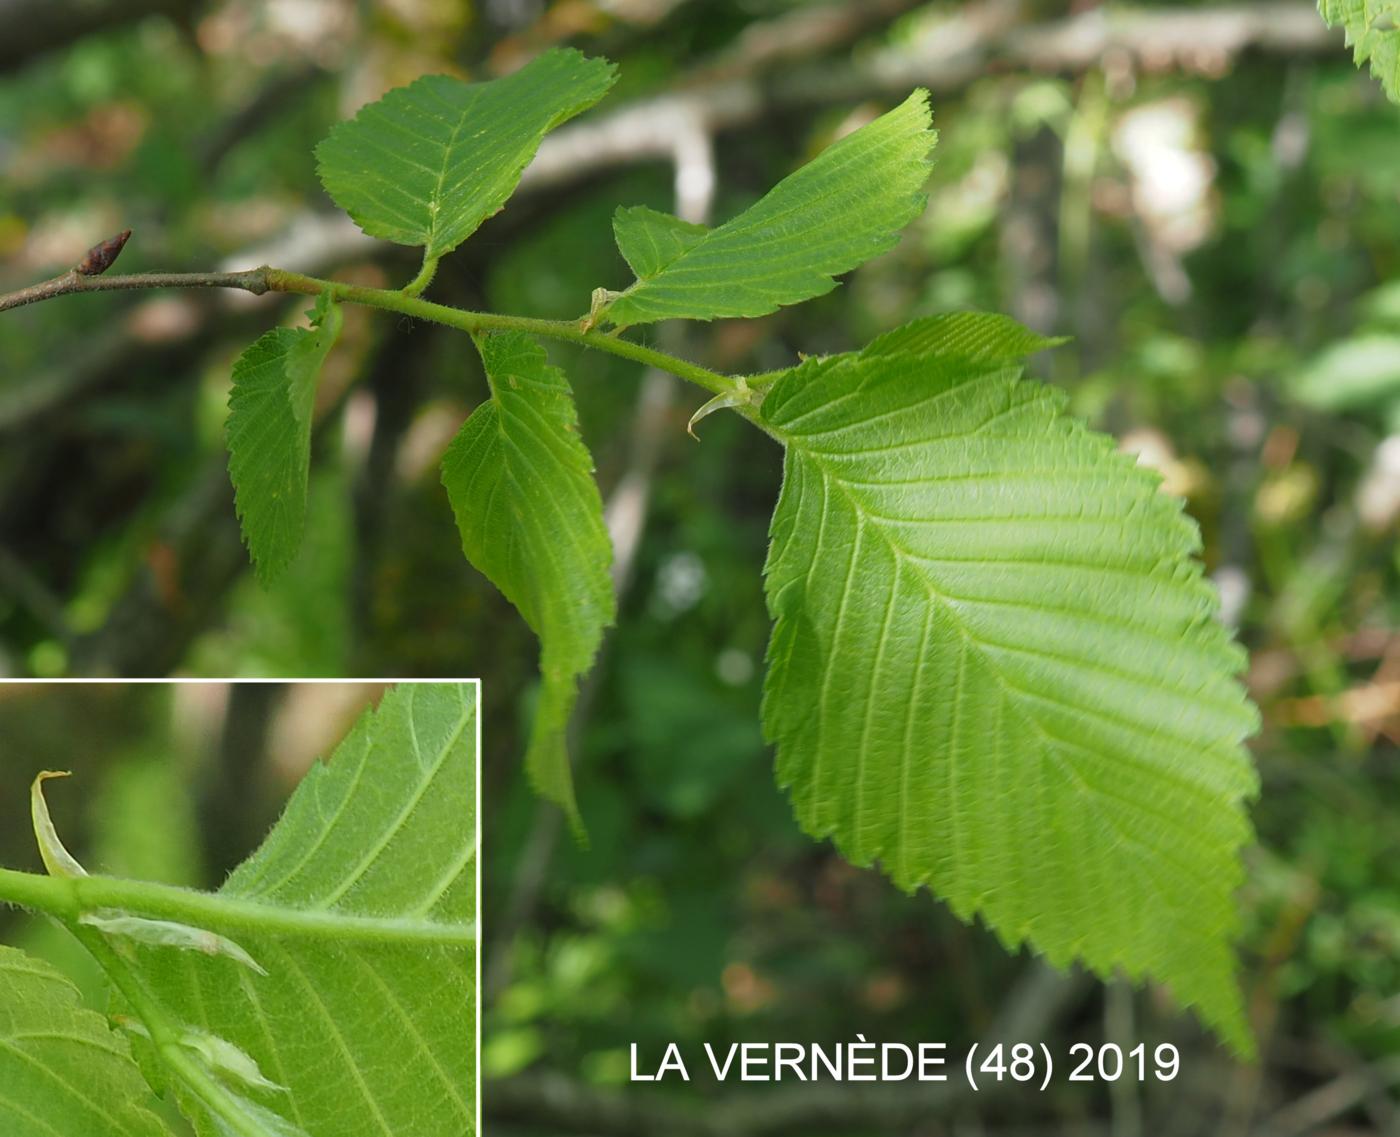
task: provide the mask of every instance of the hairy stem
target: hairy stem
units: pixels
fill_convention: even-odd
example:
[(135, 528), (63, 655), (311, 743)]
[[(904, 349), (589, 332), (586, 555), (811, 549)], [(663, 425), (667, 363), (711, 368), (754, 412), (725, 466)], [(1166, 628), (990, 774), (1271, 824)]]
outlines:
[[(437, 263), (426, 259), (421, 273), (403, 292), (335, 282), (264, 266), (238, 272), (156, 273), (87, 276), (75, 270), (0, 297), (0, 312), (73, 293), (168, 288), (223, 288), (247, 291), (257, 295), (271, 291), (312, 295), (329, 292), (335, 299), (402, 314), (470, 332), (516, 330), (596, 349), (671, 373), (717, 395), (735, 394), (741, 390), (737, 379), (613, 334), (580, 328), (579, 323), (470, 311), (421, 299), (416, 293), (429, 282)], [(740, 413), (753, 418), (750, 407), (735, 406)]]
[(402, 290), (405, 295), (415, 297), (422, 294), (435, 276), (439, 261), (437, 257), (427, 255), (426, 251), (420, 271), (410, 283)]
[(388, 944), (413, 942), (455, 947), (474, 946), (477, 928), (411, 919), (354, 916), (333, 911), (292, 909), (247, 899), (153, 883), (100, 876), (65, 878), (0, 869), (0, 900), (37, 910), (70, 922), (82, 913), (111, 908), (150, 918), (169, 920), (231, 934), (258, 933), (317, 939)]
[(328, 290), (335, 299), (395, 312), (471, 332), (510, 330), (526, 332), (557, 340), (579, 344), (664, 370), (716, 394), (732, 393), (738, 389), (737, 380), (668, 354), (606, 333), (584, 330), (574, 321), (561, 321), (470, 311), (436, 303), (395, 291), (330, 281), (275, 269), (265, 269), (268, 290), (316, 295)]

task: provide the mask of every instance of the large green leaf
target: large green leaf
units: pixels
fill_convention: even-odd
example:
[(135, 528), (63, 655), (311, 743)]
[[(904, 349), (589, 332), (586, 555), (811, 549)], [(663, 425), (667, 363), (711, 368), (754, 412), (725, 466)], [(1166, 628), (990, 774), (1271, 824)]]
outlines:
[(436, 258), (463, 242), (509, 198), (545, 133), (599, 101), (614, 81), (614, 67), (602, 59), (588, 59), (572, 49), (555, 49), (542, 54), (520, 70), (503, 78), (471, 85), (447, 76), (426, 76), (361, 109), (353, 119), (337, 125), (316, 149), (320, 179), (331, 196), (368, 234), (411, 246), (424, 246), (427, 257)]
[(456, 517), (465, 555), (507, 596), (540, 638), (542, 683), (527, 753), (527, 767), (539, 791), (559, 803), (578, 823), (566, 746), (566, 730), (580, 675), (592, 664), (604, 629), (614, 619), (614, 597), (609, 570), (611, 550), (590, 455), (579, 436), (571, 388), (562, 372), (548, 364), (543, 350), (524, 333), (499, 333), (478, 339), (492, 397), (471, 414), (445, 455), (441, 475)]
[(672, 318), (753, 317), (827, 292), (835, 286), (834, 278), (894, 246), (900, 230), (921, 210), (935, 133), (930, 128), (927, 91), (918, 90), (901, 105), (827, 148), (822, 154), (783, 180), (751, 208), (710, 232), (648, 209), (619, 210), (614, 227), (619, 246), (639, 280), (600, 310), (600, 316), (618, 327)]
[(244, 351), (234, 365), (227, 426), (230, 475), (244, 538), (261, 579), (268, 582), (286, 568), (300, 547), (305, 521), (312, 423), (316, 388), (321, 367), (343, 324), (341, 310), (326, 291), (317, 296), (309, 329), (275, 329), (266, 333)]
[(111, 1030), (101, 1016), (81, 1006), (77, 989), (52, 967), (16, 949), (0, 946), (0, 1131), (7, 1137), (164, 1137), (170, 1130), (142, 1104), (150, 1100), (150, 1093), (130, 1055), (126, 1040)]
[(1355, 63), (1359, 66), (1369, 60), (1373, 74), (1380, 80), (1388, 96), (1393, 102), (1400, 103), (1400, 0), (1319, 0), (1319, 11), (1329, 26), (1343, 26), (1347, 44), (1353, 48)]
[(764, 701), (765, 728), (778, 747), (778, 773), (807, 832), (833, 841), (857, 865), (876, 861), (906, 890), (927, 884), (965, 920), (980, 914), (1010, 948), (1028, 940), (1058, 966), (1079, 958), (1099, 973), (1163, 980), (1240, 1051), (1251, 1045), (1233, 975), (1234, 889), (1242, 877), (1237, 852), (1251, 833), (1241, 802), (1257, 784), (1242, 743), (1256, 719), (1235, 678), (1243, 657), (1215, 618), (1216, 600), (1194, 559), (1198, 531), (1151, 473), (1064, 414), (1061, 393), (1021, 378), (1010, 358), (1039, 342), (1000, 317), (963, 316), (924, 321), (880, 339), (863, 353), (808, 361), (775, 382), (761, 405), (762, 420), (786, 446), (785, 481), (772, 525), (766, 596), (775, 622)]
[[(191, 1040), (185, 1045), (207, 1066), (228, 1044), (251, 1059), (256, 1080), (225, 1078), (224, 1095), (270, 1134), (304, 1133), (310, 1137), (390, 1137), (474, 1133), (475, 748), (476, 688), (471, 684), (401, 684), (384, 695), (377, 710), (364, 714), (327, 763), (312, 767), (262, 847), (203, 906), (202, 927), (231, 938), (253, 963), (226, 952), (178, 950), (177, 935), (158, 922), (141, 935), (122, 936), (97, 924), (130, 952), (138, 981)], [(216, 1120), (178, 1067), (167, 1074), (201, 1135), (239, 1132)]]

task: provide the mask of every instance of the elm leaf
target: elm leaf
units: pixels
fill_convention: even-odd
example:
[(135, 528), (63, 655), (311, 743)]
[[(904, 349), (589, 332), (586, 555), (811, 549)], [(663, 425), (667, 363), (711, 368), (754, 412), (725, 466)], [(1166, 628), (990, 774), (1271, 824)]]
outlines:
[(566, 730), (580, 675), (589, 668), (616, 610), (609, 568), (612, 552), (590, 454), (579, 436), (571, 388), (562, 372), (548, 364), (543, 349), (523, 333), (506, 332), (478, 338), (492, 397), (471, 414), (443, 458), (442, 479), (454, 512), (466, 557), (501, 590), (540, 638), (542, 682), (526, 757), (527, 769), (538, 791), (564, 807), (576, 829), (580, 829), (566, 744)]
[(437, 258), (459, 245), (507, 201), (546, 133), (599, 101), (616, 78), (612, 64), (587, 57), (569, 48), (544, 52), (521, 69), (502, 78), (471, 84), (445, 75), (425, 76), (362, 108), (353, 119), (336, 125), (316, 149), (319, 176), (328, 193), (367, 234), (405, 245), (424, 247), (427, 258)]
[(927, 885), (965, 921), (980, 915), (1011, 950), (1027, 941), (1060, 967), (1078, 958), (1097, 973), (1160, 980), (1240, 1053), (1252, 1046), (1233, 972), (1234, 890), (1242, 878), (1238, 852), (1252, 834), (1241, 802), (1256, 791), (1256, 777), (1242, 743), (1257, 721), (1236, 677), (1244, 657), (1217, 619), (1217, 598), (1200, 573), (1197, 528), (1149, 471), (1065, 414), (1062, 393), (1022, 378), (1013, 357), (1044, 342), (1000, 317), (958, 316), (922, 321), (882, 338), (862, 353), (806, 361), (766, 389), (761, 418), (786, 448), (784, 485), (772, 522), (765, 591), (774, 621), (764, 699), (765, 730), (778, 747), (777, 770), (803, 828), (862, 866), (876, 861), (905, 890)]
[(901, 230), (921, 211), (935, 133), (931, 130), (927, 91), (918, 90), (899, 106), (829, 146), (819, 156), (784, 179), (752, 207), (711, 231), (650, 210), (621, 211), (614, 225), (619, 247), (639, 279), (602, 308), (597, 315), (618, 327), (676, 318), (754, 317), (826, 293), (836, 286), (834, 278), (894, 246)]
[(328, 292), (321, 292), (310, 314), (310, 329), (277, 328), (266, 333), (245, 350), (234, 365), (227, 431), (230, 476), (235, 490), (235, 503), (245, 540), (261, 581), (270, 582), (288, 566), (300, 547), (305, 524), (314, 400), (321, 367), (339, 335), (343, 314)]
[(0, 1131), (8, 1137), (167, 1137), (169, 1129), (146, 1107), (152, 1096), (122, 1037), (112, 1031), (100, 1015), (81, 1006), (78, 990), (52, 966), (16, 949), (0, 945)]

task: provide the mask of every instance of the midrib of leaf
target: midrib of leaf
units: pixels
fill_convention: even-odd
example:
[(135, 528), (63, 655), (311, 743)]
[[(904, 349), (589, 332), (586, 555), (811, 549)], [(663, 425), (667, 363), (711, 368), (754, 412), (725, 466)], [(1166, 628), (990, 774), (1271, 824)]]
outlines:
[[(474, 946), (477, 939), (475, 922), (426, 920), (352, 914), (334, 910), (293, 909), (218, 893), (205, 893), (169, 885), (94, 875), (78, 879), (67, 879), (0, 869), (0, 894), (9, 900), (59, 915), (101, 909), (119, 909), (147, 918), (172, 920), (236, 935), (247, 932), (261, 932), (298, 938), (391, 945), (434, 944), (444, 947)], [(476, 851), (470, 848), (464, 856), (469, 864)]]
[[(453, 126), (443, 150), (443, 155), (437, 178), (437, 185), (428, 207), (432, 217), (427, 245), (427, 249), (431, 250), (435, 247), (441, 231), (441, 211), (447, 174), (460, 133), (466, 121), (466, 116), (461, 116)], [(433, 91), (432, 96), (450, 113), (451, 108)]]
[[(476, 924), (350, 914), (331, 909), (294, 909), (218, 893), (204, 893), (153, 883), (92, 876), (70, 882), (79, 906), (86, 909), (119, 908), (140, 916), (174, 920), (234, 934), (257, 932), (317, 940), (394, 944), (438, 944), (447, 948), (476, 944)], [(37, 881), (51, 881), (56, 878), (38, 877)]]

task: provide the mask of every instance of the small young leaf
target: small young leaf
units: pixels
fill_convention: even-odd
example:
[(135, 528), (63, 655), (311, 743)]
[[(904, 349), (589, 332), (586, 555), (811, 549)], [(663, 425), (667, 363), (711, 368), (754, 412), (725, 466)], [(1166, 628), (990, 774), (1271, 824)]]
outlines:
[(1372, 72), (1381, 83), (1391, 101), (1400, 104), (1400, 0), (1319, 0), (1319, 12), (1328, 25), (1334, 27), (1340, 25), (1344, 28), (1347, 45), (1353, 48), (1355, 62), (1358, 67), (1369, 60)]
[(0, 946), (0, 1131), (7, 1137), (168, 1137), (169, 1130), (145, 1105), (151, 1095), (121, 1036), (112, 1032), (100, 1015), (81, 1007), (77, 988), (47, 964), (13, 948)]
[(406, 245), (424, 247), (427, 258), (437, 258), (463, 242), (510, 197), (545, 133), (596, 103), (614, 82), (614, 66), (601, 59), (588, 59), (570, 48), (547, 51), (516, 72), (500, 79), (471, 84), (446, 76), (425, 76), (361, 109), (353, 119), (337, 125), (316, 149), (319, 176), (328, 193), (366, 233)]
[(542, 685), (525, 760), (537, 790), (562, 806), (578, 827), (565, 735), (580, 676), (591, 665), (605, 628), (614, 619), (614, 596), (609, 571), (611, 548), (590, 456), (577, 431), (577, 418), (569, 383), (561, 371), (548, 364), (543, 349), (522, 333), (497, 333), (478, 340), (492, 395), (468, 419), (444, 456), (441, 476), (457, 520), (465, 556), (501, 590), (540, 638)]
[(671, 318), (754, 317), (832, 290), (836, 277), (894, 246), (901, 229), (921, 211), (935, 133), (931, 130), (927, 91), (918, 90), (901, 105), (827, 148), (821, 155), (783, 180), (753, 207), (709, 232), (650, 210), (620, 211), (614, 225), (620, 249), (639, 279), (603, 309), (603, 318), (619, 327)]
[(320, 368), (339, 334), (343, 319), (339, 306), (323, 291), (310, 312), (311, 329), (275, 329), (263, 335), (240, 356), (234, 367), (227, 430), (230, 474), (244, 537), (261, 580), (270, 581), (290, 563), (299, 548), (304, 528), (314, 399)]
[(1244, 658), (1215, 618), (1217, 600), (1194, 559), (1198, 531), (1152, 473), (1064, 414), (1061, 393), (1022, 379), (1010, 358), (1040, 342), (1008, 322), (963, 316), (922, 322), (879, 339), (864, 353), (807, 361), (768, 388), (760, 413), (787, 449), (784, 484), (772, 524), (766, 588), (774, 629), (763, 706), (766, 733), (778, 745), (778, 774), (806, 831), (833, 841), (857, 865), (876, 861), (906, 890), (927, 884), (966, 921), (980, 914), (1011, 949), (1027, 940), (1060, 967), (1079, 957), (1099, 974), (1162, 980), (1239, 1052), (1252, 1047), (1233, 973), (1234, 891), (1242, 877), (1237, 854), (1251, 833), (1241, 802), (1257, 787), (1243, 742), (1256, 719), (1235, 678)]

